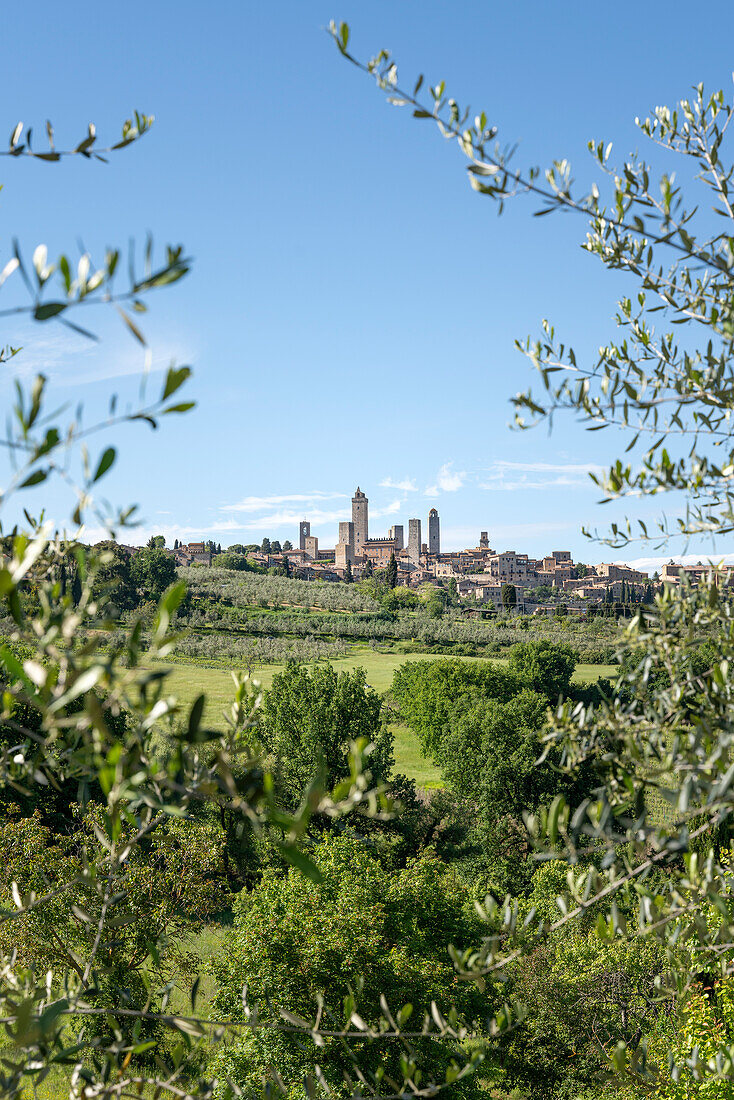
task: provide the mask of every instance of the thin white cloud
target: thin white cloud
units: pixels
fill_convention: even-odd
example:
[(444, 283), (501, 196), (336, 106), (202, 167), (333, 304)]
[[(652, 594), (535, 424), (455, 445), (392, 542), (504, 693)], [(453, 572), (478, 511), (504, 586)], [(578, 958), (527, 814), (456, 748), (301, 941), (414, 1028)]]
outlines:
[[(242, 529), (249, 531), (261, 531), (267, 534), (276, 534), (286, 528), (298, 528), (298, 524), (304, 517), (304, 513), (283, 507), (249, 519), (242, 524)], [(311, 525), (312, 533), (318, 533), (320, 537), (327, 539), (336, 537), (334, 525), (351, 517), (350, 507), (346, 504), (339, 509), (309, 508), (306, 515)], [(395, 499), (384, 507), (370, 508), (369, 517), (371, 528), (374, 521), (384, 517), (393, 517), (399, 514), (405, 503), (402, 499)], [(337, 497), (345, 494), (330, 494)]]
[[(289, 494), (265, 496), (249, 496), (236, 503), (222, 505), (223, 510), (248, 513), (252, 513), (275, 507), (279, 505), (298, 504), (308, 505), (331, 500), (346, 499), (347, 495), (339, 492), (329, 492), (316, 490), (308, 493)], [(299, 515), (296, 522), (304, 516)]]
[(375, 508), (370, 510), (370, 519), (375, 519), (384, 517), (397, 515), (405, 505), (405, 501), (397, 499), (382, 508)]
[[(152, 525), (148, 522), (128, 529), (120, 528), (117, 532), (119, 542), (132, 545), (144, 545), (152, 535), (165, 535), (167, 546), (172, 547), (175, 539), (195, 541), (210, 537), (215, 538), (226, 532), (241, 532), (245, 530), (244, 526), (231, 519), (199, 526), (162, 523)], [(78, 535), (79, 540), (87, 544), (93, 544), (109, 537), (108, 529), (101, 526), (84, 526)]]
[(446, 463), (439, 469), (435, 484), (428, 486), (425, 490), (424, 495), (428, 497), (434, 497), (438, 496), (440, 492), (454, 492), (459, 490), (463, 486), (467, 475), (465, 471), (453, 471), (453, 463)]
[[(279, 527), (287, 526), (296, 527), (304, 517), (302, 512), (282, 509), (262, 515), (243, 524), (242, 529), (267, 531)], [(307, 517), (311, 523), (312, 529), (325, 524), (339, 522), (348, 518), (347, 508), (331, 511), (319, 509), (309, 509)]]
[(601, 467), (579, 463), (514, 462), (501, 460), (492, 464), (486, 472), (484, 480), (480, 481), (478, 488), (489, 491), (508, 491), (529, 490), (578, 485), (590, 485), (590, 473), (601, 473)]
[(676, 564), (689, 565), (694, 565), (700, 562), (706, 565), (718, 566), (720, 564), (730, 565), (734, 564), (734, 553), (727, 553), (721, 554), (709, 552), (701, 552), (682, 555), (675, 555), (643, 556), (620, 563), (648, 572), (660, 571), (662, 566), (672, 561)]
[(405, 492), (413, 492), (417, 491), (417, 486), (414, 479), (406, 478), (400, 481), (396, 481), (390, 477), (385, 477), (380, 483), (380, 487), (398, 490)]
[(584, 463), (561, 463), (531, 462), (527, 463), (502, 460), (498, 460), (491, 465), (490, 470), (500, 469), (539, 473), (548, 472), (586, 472), (594, 468)]
[(53, 330), (41, 331), (36, 328), (23, 328), (10, 342), (22, 349), (9, 362), (2, 379), (28, 381), (40, 373), (44, 374), (55, 387), (78, 386), (125, 377), (135, 377), (163, 372), (173, 363), (178, 365), (192, 361), (193, 356), (177, 340), (157, 340), (148, 350), (133, 341), (108, 340), (96, 343), (59, 327)]

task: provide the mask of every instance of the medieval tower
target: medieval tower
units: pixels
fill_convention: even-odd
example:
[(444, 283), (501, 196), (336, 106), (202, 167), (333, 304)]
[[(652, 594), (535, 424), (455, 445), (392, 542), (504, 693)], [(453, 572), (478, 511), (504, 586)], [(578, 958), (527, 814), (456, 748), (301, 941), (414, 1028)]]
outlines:
[(306, 538), (310, 537), (311, 529), (310, 521), (302, 520), (299, 526), (299, 546), (300, 550), (305, 550), (306, 546)]
[(360, 555), (363, 545), (368, 541), (368, 499), (358, 486), (352, 500), (352, 522), (354, 526), (354, 548), (356, 553)]
[(428, 553), (436, 555), (440, 554), (440, 529), (439, 516), (436, 508), (431, 508), (429, 512), (428, 521)]
[(339, 523), (338, 528), (339, 539), (335, 551), (335, 563), (336, 567), (346, 569), (347, 564), (353, 563), (355, 559), (355, 544), (354, 523), (350, 521)]
[(403, 525), (395, 525), (389, 528), (388, 536), (394, 541), (396, 551), (402, 550), (404, 547), (404, 530)]
[(408, 530), (408, 555), (411, 562), (417, 565), (420, 561), (421, 547), (422, 540), (421, 535), (421, 520), (416, 518), (409, 519)]

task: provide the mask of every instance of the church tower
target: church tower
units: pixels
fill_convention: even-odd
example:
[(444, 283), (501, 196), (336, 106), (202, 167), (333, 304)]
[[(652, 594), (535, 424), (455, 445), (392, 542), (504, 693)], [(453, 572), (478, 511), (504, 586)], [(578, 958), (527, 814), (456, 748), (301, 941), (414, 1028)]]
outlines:
[(352, 521), (354, 525), (354, 546), (356, 554), (361, 554), (363, 545), (368, 540), (368, 499), (358, 486), (352, 500)]

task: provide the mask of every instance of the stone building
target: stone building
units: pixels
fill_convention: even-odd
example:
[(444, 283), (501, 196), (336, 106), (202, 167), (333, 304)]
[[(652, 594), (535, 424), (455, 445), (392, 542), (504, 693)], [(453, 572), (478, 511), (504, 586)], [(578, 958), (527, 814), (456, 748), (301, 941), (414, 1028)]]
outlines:
[[(192, 542), (187, 545), (182, 544), (176, 549), (167, 553), (172, 556), (178, 565), (184, 566), (196, 564), (212, 565), (214, 556), (211, 550), (204, 541), (199, 542)], [(131, 553), (137, 552), (140, 548), (128, 548)]]
[(302, 551), (306, 549), (306, 539), (311, 535), (311, 528), (310, 521), (302, 520), (299, 526), (299, 547)]
[(391, 536), (387, 538), (379, 538), (369, 539), (362, 545), (362, 556), (377, 566), (384, 567), (388, 564), (391, 557), (395, 550), (394, 540)]
[(304, 548), (306, 557), (312, 560), (317, 560), (319, 556), (318, 543), (318, 537), (309, 535), (305, 537), (305, 543)]
[(480, 533), (479, 548), (484, 549), (489, 549), (489, 540), (487, 531), (481, 531)]
[(440, 526), (439, 517), (436, 507), (430, 509), (428, 519), (428, 542), (427, 546), (429, 554), (438, 555), (440, 552)]
[(355, 552), (359, 555), (362, 551), (363, 544), (368, 540), (368, 499), (358, 486), (352, 500), (352, 522), (354, 526), (354, 540)]
[[(711, 573), (716, 571), (717, 567), (712, 562), (704, 563), (699, 561), (696, 565), (679, 564), (672, 561), (662, 567), (660, 578), (663, 582), (678, 584), (684, 577), (691, 585), (697, 585), (707, 578)], [(729, 566), (723, 570), (723, 578), (726, 585), (731, 585), (734, 577), (734, 572)]]
[(353, 521), (339, 522), (339, 534), (338, 541), (347, 547), (352, 562), (355, 554), (355, 529)]
[(488, 571), (491, 577), (500, 583), (528, 584), (536, 579), (535, 562), (530, 560), (526, 554), (519, 554), (514, 551), (506, 551), (491, 556), (488, 560)]
[(353, 564), (355, 560), (355, 535), (354, 523), (351, 521), (339, 522), (339, 534), (338, 541), (335, 551), (335, 567), (341, 569), (346, 569), (347, 564)]
[(421, 535), (421, 520), (417, 518), (410, 518), (408, 528), (409, 532), (408, 539), (408, 555), (411, 562), (417, 565), (420, 561), (421, 548), (422, 544)]
[(205, 550), (201, 551), (195, 551), (191, 553), (190, 558), (191, 564), (202, 564), (212, 566), (213, 556), (211, 551)]
[(600, 563), (594, 567), (597, 576), (606, 579), (611, 582), (619, 580), (623, 580), (635, 583), (640, 583), (648, 581), (648, 574), (625, 565), (621, 565), (614, 563)]
[(389, 529), (388, 536), (393, 539), (395, 552), (398, 552), (404, 548), (404, 529), (403, 525), (394, 525)]

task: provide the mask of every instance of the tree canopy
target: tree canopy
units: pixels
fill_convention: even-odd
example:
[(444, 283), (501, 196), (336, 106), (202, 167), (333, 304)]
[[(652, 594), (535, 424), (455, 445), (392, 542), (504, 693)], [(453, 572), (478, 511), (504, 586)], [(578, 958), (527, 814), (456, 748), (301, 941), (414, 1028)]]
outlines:
[[(435, 1006), (439, 1013), (459, 1012), (468, 1020), (488, 1009), (494, 999), (469, 985), (459, 987), (445, 944), (467, 947), (480, 928), (471, 908), (468, 891), (446, 865), (430, 854), (398, 872), (386, 872), (357, 839), (335, 836), (321, 841), (313, 855), (322, 875), (317, 885), (296, 873), (267, 875), (251, 895), (240, 895), (235, 904), (235, 928), (213, 966), (218, 980), (217, 1010), (227, 1017), (243, 1015), (242, 987), (252, 1005), (260, 1005), (267, 1021), (277, 1020), (281, 1012), (312, 1019), (320, 1003), (322, 1017), (337, 1022), (356, 1013), (365, 1021), (380, 1013), (382, 1003), (408, 1002), (418, 1021)], [(264, 1081), (273, 1080), (273, 1067), (295, 1093), (297, 1084), (318, 1065), (328, 1086), (342, 1096), (344, 1075), (379, 1070), (395, 1083), (402, 1079), (401, 1052), (394, 1045), (362, 1038), (310, 1048), (275, 1030), (256, 1037), (247, 1035), (218, 1053), (214, 1068), (247, 1092), (260, 1092)], [(459, 1052), (460, 1043), (439, 1042), (429, 1033), (415, 1039), (411, 1056), (422, 1073), (443, 1076)], [(463, 1096), (482, 1095), (478, 1079), (470, 1077), (448, 1091)]]
[(295, 808), (307, 787), (323, 772), (325, 781), (330, 788), (349, 776), (351, 767), (351, 744), (361, 739), (371, 743), (370, 770), (375, 781), (386, 781), (393, 764), (392, 737), (383, 718), (381, 700), (375, 691), (367, 685), (364, 670), (338, 672), (330, 665), (317, 666), (310, 670), (303, 665), (290, 664), (285, 671), (274, 676), (271, 688), (265, 693), (258, 733), (267, 754), (271, 757), (279, 796), (288, 807)]

